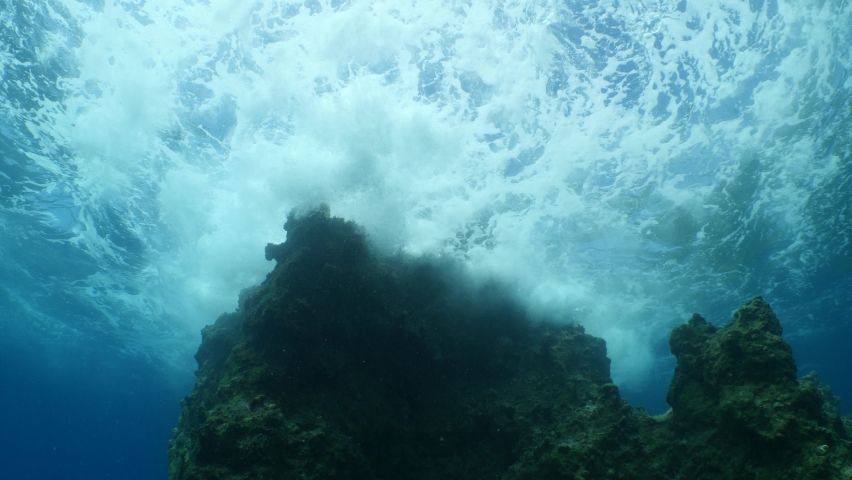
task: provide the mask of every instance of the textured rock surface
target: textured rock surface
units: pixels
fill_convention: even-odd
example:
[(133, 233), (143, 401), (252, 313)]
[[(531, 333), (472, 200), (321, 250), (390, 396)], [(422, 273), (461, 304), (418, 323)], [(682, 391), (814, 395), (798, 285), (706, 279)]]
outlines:
[(262, 285), (243, 293), (238, 312), (226, 314), (202, 331), (197, 385), (183, 404), (184, 410), (169, 449), (171, 479), (508, 479), (852, 479), (850, 444), (835, 399), (812, 375), (799, 380), (790, 348), (780, 337), (781, 327), (768, 305), (757, 297), (737, 312), (731, 325), (718, 330), (697, 315), (672, 333), (671, 347), (679, 362), (668, 396), (672, 411), (658, 418), (629, 407), (611, 382), (604, 341), (585, 334), (582, 327), (530, 323), (502, 285), (470, 279), (453, 264), (373, 255), (357, 227), (321, 209), (287, 220), (288, 241), (267, 247), (267, 258), (278, 263)]
[(671, 333), (670, 346), (678, 362), (666, 399), (672, 407), (669, 428), (678, 440), (671, 450), (672, 462), (680, 458), (680, 468), (690, 473), (689, 478), (786, 478), (807, 479), (852, 478), (848, 437), (839, 413), (839, 400), (811, 374), (799, 379), (791, 348), (781, 337), (782, 327), (768, 304), (758, 296), (738, 310), (730, 324), (718, 330), (697, 314), (685, 325), (679, 326)]

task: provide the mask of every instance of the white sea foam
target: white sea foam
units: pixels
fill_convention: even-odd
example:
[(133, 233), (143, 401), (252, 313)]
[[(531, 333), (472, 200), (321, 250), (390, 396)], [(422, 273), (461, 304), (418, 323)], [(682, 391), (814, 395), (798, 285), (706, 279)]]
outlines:
[[(105, 3), (101, 12), (72, 0), (66, 4), (82, 30), (81, 44), (72, 50), (80, 75), (61, 81), (67, 97), (63, 106), (43, 104), (44, 123), (30, 128), (70, 150), (78, 218), (74, 231), (77, 244), (120, 263), (128, 251), (98, 225), (109, 207), (123, 217), (128, 233), (143, 242), (144, 268), (117, 281), (134, 283), (147, 301), (130, 294), (127, 307), (169, 317), (191, 332), (236, 306), (237, 291), (260, 281), (272, 265), (263, 260), (263, 244), (285, 239), (281, 226), (289, 208), (308, 202), (329, 202), (333, 213), (361, 222), (382, 248), (456, 255), (476, 269), (516, 281), (534, 312), (580, 322), (608, 340), (616, 381), (640, 383), (655, 359), (650, 345), (694, 310), (724, 315), (751, 295), (794, 295), (829, 257), (813, 240), (824, 218), (813, 213), (811, 196), (842, 172), (837, 156), (827, 155), (814, 131), (821, 110), (849, 93), (849, 81), (839, 82), (837, 68), (848, 68), (850, 7), (842, 2), (742, 2), (738, 1), (680, 2), (603, 2), (585, 7), (571, 2), (355, 1), (258, 2), (150, 0), (141, 5)], [(47, 155), (32, 160), (53, 172)]]

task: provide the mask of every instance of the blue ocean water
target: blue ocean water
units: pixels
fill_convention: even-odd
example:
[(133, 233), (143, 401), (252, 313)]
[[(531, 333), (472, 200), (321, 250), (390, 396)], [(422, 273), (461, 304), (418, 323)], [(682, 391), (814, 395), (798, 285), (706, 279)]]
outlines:
[(720, 325), (747, 299), (761, 294), (778, 313), (803, 374), (815, 369), (842, 399), (852, 399), (852, 321), (852, 210), (852, 78), (852, 5), (843, 0), (567, 1), (193, 0), (0, 0), (0, 423), (0, 478), (165, 478), (167, 442), (191, 383), (200, 328), (236, 306), (239, 290), (259, 283), (272, 266), (262, 258), (265, 243), (284, 241), (284, 216), (295, 206), (325, 201), (336, 214), (363, 223), (377, 249), (455, 256), (474, 271), (512, 281), (533, 316), (576, 322), (607, 341), (614, 379), (630, 402), (660, 414), (674, 364), (667, 347), (668, 332), (695, 312)]

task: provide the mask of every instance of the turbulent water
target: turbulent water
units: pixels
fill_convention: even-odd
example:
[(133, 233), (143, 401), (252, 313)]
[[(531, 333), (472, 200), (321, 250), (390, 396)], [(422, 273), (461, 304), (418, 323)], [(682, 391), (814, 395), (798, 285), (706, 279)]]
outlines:
[[(235, 306), (240, 289), (259, 283), (272, 265), (262, 257), (265, 243), (283, 241), (286, 212), (299, 205), (328, 202), (334, 214), (363, 223), (379, 249), (458, 256), (474, 270), (514, 282), (533, 315), (578, 322), (607, 341), (615, 381), (639, 403), (658, 408), (672, 370), (666, 344), (668, 331), (696, 310), (718, 325), (747, 298), (762, 294), (779, 315), (804, 371), (816, 368), (838, 393), (852, 393), (842, 343), (851, 341), (852, 236), (852, 4), (844, 0), (571, 1), (165, 0), (0, 0), (0, 344), (3, 376), (32, 377), (53, 387), (4, 401), (4, 412), (61, 397), (70, 381), (113, 406), (141, 396), (166, 402), (164, 426), (176, 419), (178, 398), (186, 392), (201, 327)], [(165, 446), (153, 461), (164, 476)], [(150, 438), (168, 440), (166, 426)]]

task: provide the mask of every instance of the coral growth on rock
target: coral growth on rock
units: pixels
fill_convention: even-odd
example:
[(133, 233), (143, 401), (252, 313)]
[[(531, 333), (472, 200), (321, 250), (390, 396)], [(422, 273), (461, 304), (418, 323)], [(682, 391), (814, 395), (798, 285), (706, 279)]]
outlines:
[(374, 255), (357, 225), (329, 215), (327, 207), (288, 216), (286, 243), (267, 246), (266, 256), (278, 264), (261, 285), (243, 293), (237, 312), (225, 314), (202, 332), (196, 387), (186, 399), (169, 451), (171, 480), (338, 479), (840, 479), (852, 478), (852, 447), (836, 399), (812, 374), (799, 379), (789, 345), (781, 337), (781, 326), (769, 306), (758, 296), (737, 312), (731, 324), (718, 330), (698, 315), (672, 332), (671, 349), (679, 361), (667, 398), (673, 409), (666, 416), (654, 417), (629, 406), (611, 380), (604, 341), (585, 334), (582, 327), (530, 321), (506, 288), (498, 283), (471, 279), (453, 262)]

